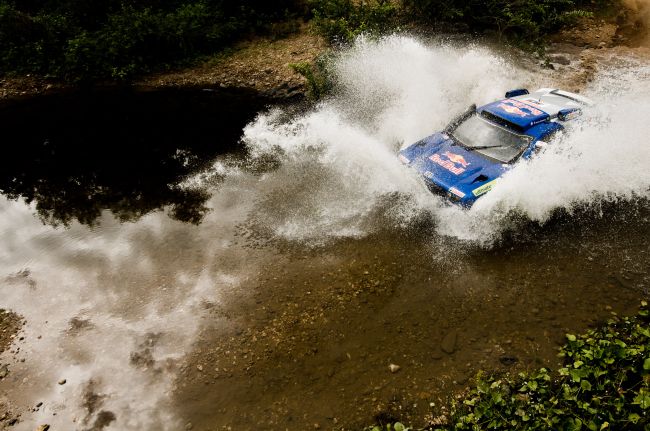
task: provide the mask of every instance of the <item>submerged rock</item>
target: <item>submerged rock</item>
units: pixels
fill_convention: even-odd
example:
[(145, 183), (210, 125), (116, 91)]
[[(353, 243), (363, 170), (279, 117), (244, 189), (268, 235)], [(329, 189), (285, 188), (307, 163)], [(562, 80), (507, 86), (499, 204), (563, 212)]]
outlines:
[(442, 351), (448, 354), (451, 354), (455, 352), (457, 345), (457, 340), (458, 336), (457, 334), (457, 330), (453, 329), (446, 334), (441, 343), (441, 347)]

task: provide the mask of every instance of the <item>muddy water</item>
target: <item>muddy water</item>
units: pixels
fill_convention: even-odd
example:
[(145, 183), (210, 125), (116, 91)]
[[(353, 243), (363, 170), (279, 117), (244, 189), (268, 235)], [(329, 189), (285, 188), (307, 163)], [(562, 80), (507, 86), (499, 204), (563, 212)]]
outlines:
[(504, 372), (557, 364), (556, 351), (566, 332), (579, 332), (615, 313), (632, 313), (650, 286), (647, 117), (650, 101), (647, 65), (635, 63), (597, 72), (594, 83), (583, 91), (600, 103), (585, 120), (532, 163), (520, 166), (469, 212), (450, 206), (428, 193), (419, 179), (394, 160), (398, 147), (442, 126), (452, 111), (499, 96), (503, 88), (542, 85), (567, 76), (535, 73), (483, 48), (425, 45), (411, 38), (395, 37), (377, 42), (360, 42), (336, 61), (339, 91), (333, 98), (305, 111), (263, 108), (267, 101), (212, 93), (110, 94), (47, 100), (38, 105), (5, 108), (3, 116), (12, 120), (13, 157), (3, 160), (0, 211), (0, 306), (21, 314), (28, 323), (1, 360), (10, 373), (0, 381), (0, 403), (22, 414), (13, 429), (30, 430), (47, 423), (55, 429), (103, 430), (180, 429), (358, 429), (378, 419), (399, 418), (420, 425), (480, 370)]

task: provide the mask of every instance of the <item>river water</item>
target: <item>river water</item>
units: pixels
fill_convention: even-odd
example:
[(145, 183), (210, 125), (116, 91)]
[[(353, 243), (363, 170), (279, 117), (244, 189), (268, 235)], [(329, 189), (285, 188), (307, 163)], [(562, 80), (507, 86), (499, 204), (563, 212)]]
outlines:
[(469, 211), (450, 206), (427, 191), (421, 180), (396, 160), (397, 149), (443, 127), (449, 118), (472, 103), (488, 103), (510, 88), (552, 86), (566, 81), (566, 74), (535, 69), (482, 46), (454, 46), (395, 36), (376, 41), (361, 40), (338, 56), (334, 64), (338, 91), (329, 99), (311, 107), (274, 106), (251, 95), (207, 92), (100, 93), (66, 95), (2, 107), (6, 147), (0, 186), (0, 306), (24, 315), (27, 324), (1, 362), (9, 364), (9, 375), (0, 381), (0, 401), (22, 416), (13, 429), (30, 430), (47, 423), (55, 430), (298, 429), (358, 429), (377, 420), (400, 418), (420, 425), (480, 370), (503, 372), (557, 365), (556, 351), (566, 332), (580, 332), (615, 313), (633, 313), (650, 284), (650, 169), (650, 122), (650, 65), (628, 58), (604, 64), (580, 91), (598, 103), (533, 161), (519, 165)]

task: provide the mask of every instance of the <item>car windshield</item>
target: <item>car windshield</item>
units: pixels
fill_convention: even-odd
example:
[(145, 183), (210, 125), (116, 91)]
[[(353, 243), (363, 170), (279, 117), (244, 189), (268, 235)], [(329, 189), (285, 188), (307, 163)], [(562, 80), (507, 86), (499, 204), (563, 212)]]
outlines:
[(474, 114), (467, 118), (455, 128), (451, 134), (458, 142), (469, 150), (478, 152), (503, 163), (508, 163), (518, 156), (529, 143), (531, 138), (524, 135), (517, 134), (502, 127), (494, 124), (484, 119), (478, 115)]

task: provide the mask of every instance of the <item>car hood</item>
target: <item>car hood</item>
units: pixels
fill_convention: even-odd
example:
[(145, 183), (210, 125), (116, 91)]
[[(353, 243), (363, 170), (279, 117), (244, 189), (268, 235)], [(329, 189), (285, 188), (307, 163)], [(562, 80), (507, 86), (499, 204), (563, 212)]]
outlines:
[(437, 133), (416, 143), (400, 152), (401, 159), (417, 170), (432, 183), (436, 186), (450, 192), (463, 200), (474, 199), (491, 189), (490, 183), (499, 177), (509, 166), (488, 158), (475, 151), (468, 151), (463, 147), (456, 144), (446, 133)]

